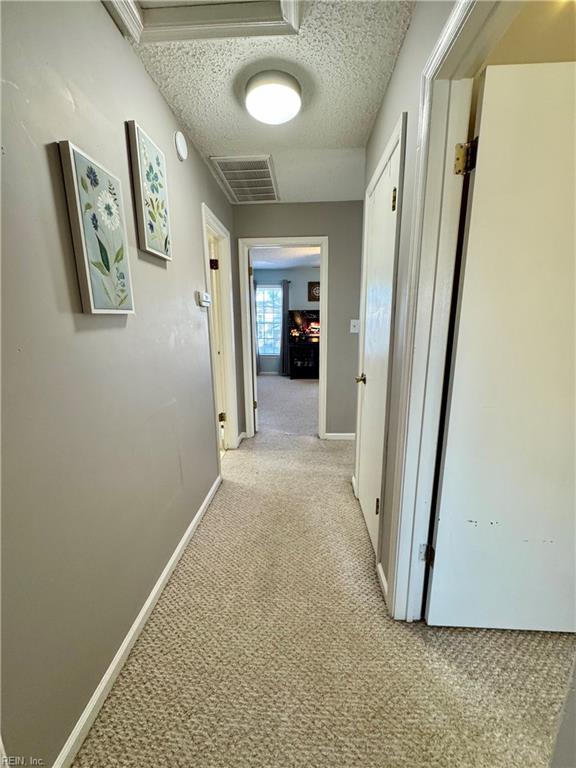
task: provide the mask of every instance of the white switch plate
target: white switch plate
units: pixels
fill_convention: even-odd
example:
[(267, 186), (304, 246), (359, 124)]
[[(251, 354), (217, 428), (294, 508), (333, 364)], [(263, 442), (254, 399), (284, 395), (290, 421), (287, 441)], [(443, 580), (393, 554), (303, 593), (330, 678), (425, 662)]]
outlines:
[(360, 329), (360, 320), (358, 319), (354, 319), (350, 320), (350, 333), (353, 334), (358, 334)]
[(211, 306), (211, 297), (209, 293), (201, 291), (196, 291), (196, 299), (198, 306), (203, 307), (207, 307)]

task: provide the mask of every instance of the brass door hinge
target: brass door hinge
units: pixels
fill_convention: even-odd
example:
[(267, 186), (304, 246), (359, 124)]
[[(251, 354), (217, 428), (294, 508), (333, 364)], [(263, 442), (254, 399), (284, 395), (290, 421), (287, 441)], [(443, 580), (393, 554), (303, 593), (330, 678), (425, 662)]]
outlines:
[(220, 412), (218, 415), (218, 421), (221, 423), (226, 421), (226, 416), (225, 412)]
[(392, 211), (396, 211), (397, 203), (397, 188), (395, 187), (393, 188), (392, 197)]
[(380, 498), (376, 498), (375, 509), (375, 514), (377, 515), (379, 514), (380, 502)]
[(255, 400), (253, 400), (253, 407), (255, 411), (257, 408), (257, 401)]
[(464, 144), (459, 143), (455, 145), (454, 175), (468, 175), (476, 166), (478, 142), (478, 136), (469, 142)]
[(251, 266), (249, 266), (248, 271), (250, 277), (254, 276), (253, 275), (253, 267)]

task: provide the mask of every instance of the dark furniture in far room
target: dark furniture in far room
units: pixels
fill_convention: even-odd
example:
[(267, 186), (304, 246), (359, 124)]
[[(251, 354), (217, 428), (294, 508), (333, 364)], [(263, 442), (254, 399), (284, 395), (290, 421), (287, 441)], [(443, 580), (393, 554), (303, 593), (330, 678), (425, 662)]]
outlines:
[(290, 310), (288, 314), (288, 335), (290, 370), (290, 379), (302, 378), (315, 379), (319, 378), (320, 325), (320, 311), (304, 310)]

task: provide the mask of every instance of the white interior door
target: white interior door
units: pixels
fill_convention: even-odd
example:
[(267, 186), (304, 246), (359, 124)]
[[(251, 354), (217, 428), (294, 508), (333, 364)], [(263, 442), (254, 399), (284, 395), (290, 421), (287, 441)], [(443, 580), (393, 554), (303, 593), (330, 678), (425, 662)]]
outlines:
[[(226, 418), (225, 373), (222, 316), (220, 274), (218, 269), (210, 269), (210, 277), (211, 305), (209, 310), (211, 322), (212, 348), (215, 397), (218, 420), (219, 447), (222, 454), (226, 449), (225, 421), (221, 420)], [(218, 239), (209, 234), (208, 241), (211, 261), (218, 263), (219, 257)]]
[(428, 624), (568, 631), (576, 631), (575, 556), (575, 249), (575, 189), (576, 63), (488, 67), (481, 112), (478, 154), (461, 291), (435, 535), (435, 561), (431, 569), (426, 614)]
[(256, 293), (251, 256), (249, 253), (249, 281), (250, 303), (251, 342), (252, 377), (254, 420), (254, 431), (258, 432), (258, 406), (257, 383), (257, 339), (256, 316)]
[(381, 162), (367, 190), (365, 206), (365, 227), (362, 336), (361, 362), (362, 368), (358, 399), (358, 444), (356, 474), (357, 494), (374, 549), (377, 550), (386, 428), (388, 381), (397, 253), (399, 210), (401, 191), (401, 171), (403, 155), (404, 118), (403, 116), (385, 151)]

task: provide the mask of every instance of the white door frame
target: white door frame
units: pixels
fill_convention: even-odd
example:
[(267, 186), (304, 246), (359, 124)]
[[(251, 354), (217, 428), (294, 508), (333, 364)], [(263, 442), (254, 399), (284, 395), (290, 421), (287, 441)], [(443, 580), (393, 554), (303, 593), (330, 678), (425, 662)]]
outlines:
[[(214, 237), (219, 243), (219, 270), (221, 302), (221, 317), (224, 365), (224, 393), (226, 418), (223, 436), (225, 449), (236, 449), (240, 443), (238, 423), (237, 386), (235, 356), (233, 291), (232, 282), (231, 237), (228, 230), (204, 202), (202, 206), (203, 244), (206, 291), (211, 292), (209, 236)], [(214, 335), (213, 317), (210, 307), (208, 313), (214, 398), (216, 403), (216, 373), (212, 342)], [(217, 407), (214, 414), (217, 420)], [(216, 428), (218, 433), (218, 422)]]
[(462, 178), (452, 174), (454, 144), (467, 141), (472, 81), (493, 48), (523, 5), (493, 0), (458, 0), (422, 73), (415, 175), (415, 191), (408, 270), (409, 280), (405, 322), (407, 330), (402, 358), (399, 438), (393, 455), (395, 484), (392, 514), (391, 544), (394, 556), (390, 558), (392, 576), (389, 580), (389, 608), (394, 618), (411, 621), (421, 619), (426, 566), (424, 548), (428, 540), (442, 392), (462, 189)]
[(243, 363), (246, 419), (246, 437), (253, 437), (255, 432), (253, 400), (249, 395), (253, 390), (252, 339), (252, 331), (250, 315), (249, 250), (256, 246), (283, 246), (315, 246), (320, 247), (320, 352), (319, 395), (319, 422), (318, 433), (320, 438), (327, 439), (326, 426), (327, 357), (328, 307), (328, 236), (312, 236), (308, 237), (283, 237), (239, 238), (239, 254)]

